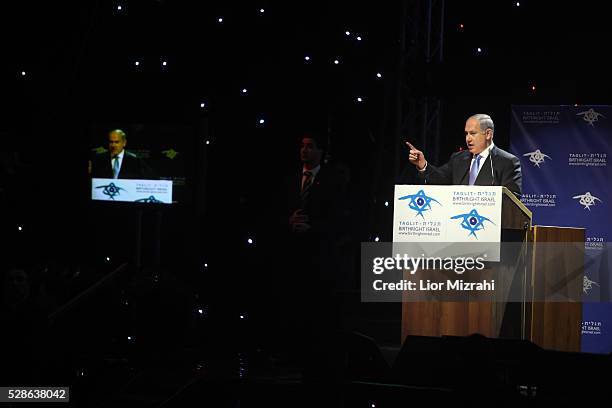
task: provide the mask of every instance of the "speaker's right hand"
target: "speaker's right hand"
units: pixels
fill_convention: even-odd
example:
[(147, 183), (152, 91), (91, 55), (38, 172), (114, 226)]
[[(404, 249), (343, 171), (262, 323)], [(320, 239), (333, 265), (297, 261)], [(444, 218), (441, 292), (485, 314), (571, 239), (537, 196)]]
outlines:
[(419, 150), (410, 143), (406, 141), (405, 144), (410, 148), (409, 155), (409, 162), (417, 167), (418, 170), (422, 170), (426, 167), (427, 162), (422, 151)]

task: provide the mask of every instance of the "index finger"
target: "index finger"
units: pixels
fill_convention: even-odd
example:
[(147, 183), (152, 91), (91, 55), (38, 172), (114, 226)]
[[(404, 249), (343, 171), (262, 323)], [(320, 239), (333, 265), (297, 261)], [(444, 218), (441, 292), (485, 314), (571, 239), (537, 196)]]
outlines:
[(414, 150), (418, 150), (417, 148), (413, 146), (410, 142), (406, 141), (405, 143), (409, 146), (410, 149)]

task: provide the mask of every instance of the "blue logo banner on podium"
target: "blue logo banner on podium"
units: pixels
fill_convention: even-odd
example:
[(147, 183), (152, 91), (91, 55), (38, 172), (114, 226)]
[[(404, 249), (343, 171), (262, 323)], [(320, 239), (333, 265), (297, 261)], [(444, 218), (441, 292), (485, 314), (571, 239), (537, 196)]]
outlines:
[(511, 151), (521, 160), (523, 179), (523, 203), (533, 211), (533, 225), (549, 225), (586, 228), (585, 259), (583, 292), (582, 351), (607, 353), (612, 351), (612, 304), (609, 299), (612, 288), (609, 275), (610, 255), (608, 248), (612, 227), (610, 186), (612, 178), (612, 173), (607, 161), (612, 151), (612, 106), (512, 106)]

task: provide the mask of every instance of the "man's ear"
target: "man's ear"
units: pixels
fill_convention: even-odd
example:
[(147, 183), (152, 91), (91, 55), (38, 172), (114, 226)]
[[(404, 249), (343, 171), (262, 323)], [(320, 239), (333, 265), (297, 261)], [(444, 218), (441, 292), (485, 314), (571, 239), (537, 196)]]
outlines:
[(491, 141), (493, 136), (493, 133), (491, 129), (487, 129), (485, 133), (486, 139), (487, 141)]

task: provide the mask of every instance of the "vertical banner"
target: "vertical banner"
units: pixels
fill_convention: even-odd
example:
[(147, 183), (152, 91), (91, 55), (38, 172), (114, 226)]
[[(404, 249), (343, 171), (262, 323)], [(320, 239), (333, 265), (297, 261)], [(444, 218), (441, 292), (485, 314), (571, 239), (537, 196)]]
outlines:
[(521, 160), (523, 179), (523, 203), (533, 211), (533, 223), (537, 225), (548, 225), (586, 228), (585, 259), (583, 292), (582, 352), (612, 353), (612, 304), (610, 300), (611, 287), (609, 276), (610, 252), (607, 244), (612, 233), (612, 225), (610, 187), (612, 183), (612, 172), (607, 162), (612, 149), (612, 106), (512, 106), (511, 151)]

